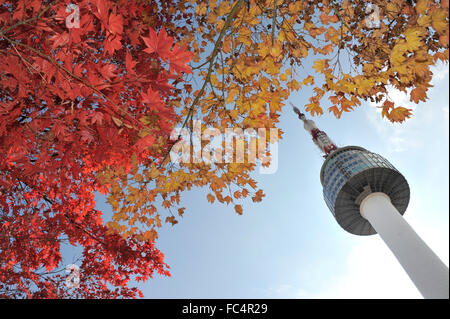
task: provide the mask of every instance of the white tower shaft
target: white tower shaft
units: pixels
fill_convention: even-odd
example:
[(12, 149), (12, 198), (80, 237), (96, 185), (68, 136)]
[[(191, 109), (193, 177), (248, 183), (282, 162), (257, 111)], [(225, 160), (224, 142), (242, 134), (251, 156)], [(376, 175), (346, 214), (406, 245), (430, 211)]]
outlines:
[(391, 250), (424, 298), (443, 299), (449, 299), (449, 269), (416, 233), (392, 204), (390, 199), (385, 193), (377, 192), (368, 195), (361, 203), (360, 208), (361, 215), (370, 222), (370, 223)]

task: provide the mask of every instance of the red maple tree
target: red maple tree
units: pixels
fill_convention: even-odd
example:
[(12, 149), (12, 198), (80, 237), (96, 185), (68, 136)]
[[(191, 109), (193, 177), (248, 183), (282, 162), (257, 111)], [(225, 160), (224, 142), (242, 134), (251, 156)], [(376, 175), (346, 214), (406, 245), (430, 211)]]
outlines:
[[(3, 2), (0, 6), (0, 286), (0, 298), (58, 298), (63, 297), (102, 298), (136, 297), (141, 291), (128, 286), (131, 279), (146, 280), (156, 273), (169, 275), (163, 256), (150, 241), (142, 242), (131, 236), (125, 239), (105, 227), (101, 211), (95, 209), (94, 193), (98, 191), (107, 192), (108, 188), (100, 184), (95, 177), (106, 168), (130, 169), (131, 160), (160, 162), (164, 150), (170, 148), (169, 135), (178, 118), (170, 102), (174, 95), (173, 80), (179, 80), (183, 72), (191, 72), (187, 64), (192, 55), (174, 42), (174, 38), (160, 25), (171, 17), (156, 15), (157, 5), (125, 0), (84, 0), (76, 2), (76, 7), (69, 5), (71, 1), (20, 0)], [(79, 289), (67, 287), (61, 263), (61, 246), (65, 243), (82, 247)], [(155, 16), (150, 27), (142, 22), (141, 15), (144, 11), (147, 16)]]

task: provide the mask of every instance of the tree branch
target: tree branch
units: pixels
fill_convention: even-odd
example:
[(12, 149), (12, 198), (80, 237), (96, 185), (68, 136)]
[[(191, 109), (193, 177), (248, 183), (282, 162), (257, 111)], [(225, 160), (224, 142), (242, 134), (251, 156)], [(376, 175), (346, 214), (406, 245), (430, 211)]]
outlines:
[(25, 20), (20, 21), (13, 25), (4, 29), (0, 30), (0, 36), (4, 36), (4, 33), (8, 32), (13, 29), (21, 25), (26, 24), (35, 20), (36, 20), (40, 19), (42, 15), (50, 9), (55, 3), (59, 1), (60, 0), (57, 0), (53, 1), (38, 14), (38, 15)]
[[(187, 115), (181, 127), (184, 128), (188, 122), (190, 118), (192, 118), (195, 106), (199, 101), (201, 96), (202, 96), (209, 81), (213, 70), (214, 62), (219, 50), (222, 46), (222, 40), (227, 30), (230, 26), (236, 14), (240, 8), (244, 1), (245, 0), (238, 0), (235, 4), (227, 18), (223, 28), (220, 33), (217, 40), (216, 40), (214, 48), (210, 56), (209, 61), (209, 65), (208, 72), (206, 76), (203, 84), (199, 92), (196, 96), (190, 107)], [(163, 165), (167, 158), (175, 143), (174, 142), (165, 155), (159, 166), (160, 167)], [(177, 141), (181, 138), (181, 134), (177, 137)]]

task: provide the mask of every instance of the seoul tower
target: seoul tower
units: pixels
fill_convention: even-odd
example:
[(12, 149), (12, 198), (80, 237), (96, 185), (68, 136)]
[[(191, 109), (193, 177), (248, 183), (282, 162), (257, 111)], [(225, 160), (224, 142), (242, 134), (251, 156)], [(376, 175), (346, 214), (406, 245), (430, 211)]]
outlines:
[(325, 160), (321, 168), (320, 177), (323, 188), (323, 195), (326, 203), (339, 225), (348, 232), (359, 236), (372, 235), (378, 233), (397, 259), (424, 298), (443, 299), (449, 299), (449, 269), (416, 233), (403, 217), (410, 199), (410, 191), (408, 183), (402, 174), (391, 164), (381, 156), (358, 146), (337, 147), (327, 134), (319, 129), (312, 120), (306, 119), (304, 114), (294, 107), (294, 111), (303, 122), (305, 130), (310, 133), (314, 142), (324, 154)]

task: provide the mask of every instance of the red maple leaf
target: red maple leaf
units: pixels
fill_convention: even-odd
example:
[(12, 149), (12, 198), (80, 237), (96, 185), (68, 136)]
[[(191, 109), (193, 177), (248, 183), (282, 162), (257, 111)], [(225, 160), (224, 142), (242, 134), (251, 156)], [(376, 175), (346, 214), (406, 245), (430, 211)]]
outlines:
[(94, 141), (94, 136), (87, 130), (82, 130), (81, 133), (81, 141), (86, 141), (88, 144)]
[(149, 27), (149, 38), (141, 37), (144, 41), (147, 47), (144, 52), (151, 54), (156, 52), (161, 58), (166, 59), (170, 56), (170, 49), (173, 42), (173, 38), (168, 36), (163, 26), (161, 31), (157, 34), (155, 30)]
[(99, 112), (94, 112), (91, 117), (91, 121), (93, 124), (96, 123), (100, 125), (102, 125), (104, 116), (103, 113)]
[(104, 0), (97, 0), (96, 3), (97, 8), (97, 12), (94, 12), (94, 16), (95, 14), (102, 22), (102, 24), (106, 24), (110, 7), (110, 3)]
[(120, 14), (118, 15), (111, 13), (109, 17), (109, 24), (108, 22), (109, 30), (114, 34), (122, 34), (123, 30), (123, 18)]
[(68, 43), (69, 41), (69, 34), (66, 32), (65, 32), (61, 34), (57, 34), (50, 38), (55, 42), (53, 42), (52, 49), (54, 49), (58, 47), (58, 46), (62, 46)]
[(147, 91), (147, 93), (142, 93), (142, 98), (143, 96), (142, 102), (145, 103), (151, 104), (157, 106), (157, 107), (162, 105), (163, 104), (159, 94), (156, 90), (155, 92), (150, 86)]
[(137, 73), (133, 70), (137, 63), (138, 62), (133, 61), (133, 59), (130, 53), (127, 50), (126, 59), (126, 69), (129, 74), (133, 74)]
[(185, 46), (184, 44), (181, 48), (176, 44), (173, 49), (170, 53), (169, 62), (170, 60), (170, 71), (176, 71), (180, 76), (181, 72), (188, 73), (192, 73), (191, 67), (187, 64), (191, 59), (193, 55), (193, 53), (189, 51), (186, 50)]
[(111, 55), (115, 52), (114, 51), (120, 50), (122, 48), (122, 44), (121, 43), (122, 37), (119, 35), (114, 35), (110, 34), (103, 42), (105, 51), (106, 53), (110, 53)]
[(146, 135), (146, 136), (140, 139), (136, 144), (137, 151), (140, 153), (153, 144), (155, 140), (155, 137), (151, 135)]
[(105, 64), (100, 70), (101, 75), (108, 81), (110, 81), (110, 79), (116, 75), (114, 72), (116, 68), (117, 67), (113, 64)]

